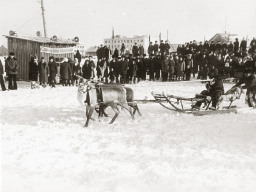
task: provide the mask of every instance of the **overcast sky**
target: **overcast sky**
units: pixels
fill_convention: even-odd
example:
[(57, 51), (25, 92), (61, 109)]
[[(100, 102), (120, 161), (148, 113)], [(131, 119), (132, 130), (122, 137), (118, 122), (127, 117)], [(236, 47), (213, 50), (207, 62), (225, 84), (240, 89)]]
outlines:
[[(198, 41), (211, 38), (214, 34), (224, 32), (226, 27), (226, 31), (232, 33), (239, 34), (240, 37), (247, 36), (251, 37), (256, 36), (256, 0), (156, 0), (44, 0), (48, 37), (55, 35), (68, 39), (78, 36), (81, 42), (88, 46), (98, 45), (103, 42), (104, 38), (111, 37), (113, 26), (116, 34), (129, 37), (129, 36), (138, 35), (151, 35), (151, 37), (158, 37), (160, 32), (162, 33), (162, 39), (166, 39), (167, 29), (169, 33), (169, 39), (171, 43), (183, 43), (194, 39)], [(27, 34), (34, 35), (39, 29), (43, 34), (43, 26), (42, 22), (40, 0), (0, 0), (0, 5), (1, 9), (0, 14), (0, 45), (6, 45), (6, 39), (1, 36), (9, 33), (9, 30), (13, 30), (20, 34)]]

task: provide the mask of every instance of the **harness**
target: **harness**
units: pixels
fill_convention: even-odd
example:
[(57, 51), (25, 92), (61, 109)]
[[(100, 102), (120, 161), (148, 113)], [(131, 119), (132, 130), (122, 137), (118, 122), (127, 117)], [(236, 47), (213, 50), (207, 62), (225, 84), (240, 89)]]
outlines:
[[(97, 99), (97, 103), (99, 103), (103, 101), (102, 94), (102, 90), (99, 85), (96, 84), (95, 89), (96, 89)], [(86, 100), (84, 101), (89, 107), (91, 104), (90, 99), (90, 95), (89, 93), (91, 89), (94, 89), (90, 86), (88, 84), (87, 87), (86, 91), (83, 91), (83, 93), (86, 93)]]

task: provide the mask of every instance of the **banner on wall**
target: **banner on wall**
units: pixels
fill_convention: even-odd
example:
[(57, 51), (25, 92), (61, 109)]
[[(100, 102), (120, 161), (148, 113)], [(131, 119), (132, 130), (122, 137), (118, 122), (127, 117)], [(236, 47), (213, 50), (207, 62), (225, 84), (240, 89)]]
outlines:
[(59, 48), (55, 48), (45, 47), (41, 46), (40, 48), (40, 52), (42, 53), (57, 54), (63, 54), (74, 53), (75, 49), (75, 47)]

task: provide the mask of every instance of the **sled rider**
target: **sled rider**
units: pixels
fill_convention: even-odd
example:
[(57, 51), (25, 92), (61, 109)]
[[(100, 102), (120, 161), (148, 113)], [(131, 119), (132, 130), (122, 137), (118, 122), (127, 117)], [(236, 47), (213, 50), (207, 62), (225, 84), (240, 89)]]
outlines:
[(253, 74), (252, 69), (250, 68), (246, 68), (244, 71), (244, 75), (234, 87), (236, 87), (240, 85), (244, 84), (246, 85), (242, 86), (243, 89), (247, 89), (246, 96), (246, 100), (248, 103), (249, 107), (253, 107), (256, 108), (256, 97), (255, 99), (256, 91), (256, 74)]
[[(210, 71), (208, 75), (210, 79), (212, 79), (211, 81), (206, 83), (206, 86), (207, 90), (202, 91), (200, 94), (205, 97), (208, 102), (212, 101), (212, 106), (208, 109), (215, 110), (216, 110), (219, 98), (220, 98), (223, 93), (224, 95), (224, 88), (222, 80), (224, 79), (224, 76), (222, 74), (218, 74), (218, 71), (215, 69), (210, 70)], [(199, 110), (201, 106), (205, 101), (204, 99), (197, 101), (196, 104), (192, 105), (192, 109), (197, 109)]]

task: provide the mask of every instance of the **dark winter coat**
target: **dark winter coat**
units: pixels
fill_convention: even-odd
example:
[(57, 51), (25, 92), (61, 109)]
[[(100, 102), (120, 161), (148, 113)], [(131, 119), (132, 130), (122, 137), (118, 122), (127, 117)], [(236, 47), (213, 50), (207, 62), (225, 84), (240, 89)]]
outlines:
[(175, 61), (174, 60), (170, 60), (169, 63), (169, 72), (170, 74), (174, 74), (175, 72)]
[(29, 79), (33, 81), (37, 81), (38, 73), (39, 69), (38, 68), (38, 63), (35, 62), (33, 58), (29, 63)]
[(71, 73), (70, 64), (68, 62), (64, 62), (62, 63), (61, 63), (60, 67), (60, 71), (61, 79), (63, 80), (67, 80), (71, 79)]
[(92, 78), (91, 77), (91, 75), (92, 69), (90, 64), (86, 64), (86, 62), (82, 67), (83, 78), (88, 79)]
[(185, 67), (185, 62), (183, 61), (178, 60), (176, 66), (176, 68), (177, 76), (182, 77), (184, 73)]
[(49, 73), (51, 81), (52, 80), (56, 77), (57, 71), (57, 64), (54, 60), (53, 62), (49, 62), (48, 64), (49, 68)]
[(148, 50), (148, 54), (151, 55), (153, 54), (154, 50), (154, 46), (153, 45), (149, 45)]
[(17, 69), (18, 71), (18, 63), (16, 58), (13, 58), (13, 59), (10, 57), (8, 57), (5, 61), (5, 68), (7, 76), (9, 74), (18, 74)]
[(121, 61), (120, 65), (121, 63), (120, 68), (120, 73), (123, 74), (127, 74), (128, 67), (129, 65), (128, 61), (124, 60), (125, 61)]
[(39, 68), (40, 82), (47, 83), (48, 81), (49, 68), (47, 63), (45, 62), (41, 63), (43, 62), (41, 60), (39, 63)]
[(159, 48), (159, 45), (158, 44), (154, 44), (153, 47), (154, 49), (154, 53), (157, 53)]
[(169, 71), (169, 60), (167, 59), (163, 60), (161, 62), (161, 69), (163, 73), (168, 73)]

